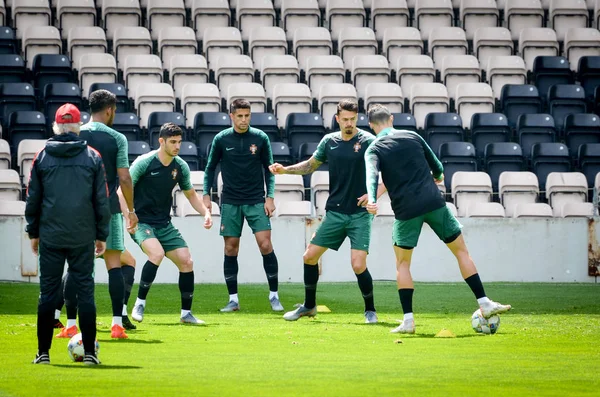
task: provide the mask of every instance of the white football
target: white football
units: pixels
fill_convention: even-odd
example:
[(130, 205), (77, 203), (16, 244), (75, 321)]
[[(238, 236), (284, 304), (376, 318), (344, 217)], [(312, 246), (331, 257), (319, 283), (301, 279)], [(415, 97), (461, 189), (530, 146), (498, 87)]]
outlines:
[[(67, 348), (68, 348), (68, 354), (71, 359), (76, 362), (82, 362), (84, 358), (85, 352), (82, 339), (82, 334), (78, 333), (69, 340)], [(97, 356), (99, 349), (99, 344), (97, 340), (95, 342), (95, 352)]]
[(497, 314), (492, 316), (488, 319), (485, 319), (482, 314), (480, 309), (477, 309), (473, 314), (471, 320), (472, 327), (474, 331), (478, 333), (489, 334), (495, 334), (500, 326), (500, 318)]

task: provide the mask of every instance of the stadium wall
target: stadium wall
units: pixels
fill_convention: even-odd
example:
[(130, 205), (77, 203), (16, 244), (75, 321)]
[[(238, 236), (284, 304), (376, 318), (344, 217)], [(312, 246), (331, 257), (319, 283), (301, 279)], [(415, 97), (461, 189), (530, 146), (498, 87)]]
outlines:
[[(597, 252), (600, 235), (600, 219), (590, 220), (585, 218), (513, 219), (492, 219), (462, 218), (461, 222), (464, 226), (463, 232), (473, 258), (485, 282), (596, 282), (595, 277), (588, 276), (588, 266)], [(219, 218), (215, 219), (215, 227), (208, 231), (203, 228), (199, 217), (173, 218), (174, 225), (179, 228), (190, 247), (193, 255), (197, 283), (222, 283), (223, 242), (219, 234)], [(24, 219), (17, 217), (0, 217), (0, 280), (37, 282), (37, 260), (30, 251), (29, 241), (24, 232)], [(302, 255), (306, 244), (319, 221), (296, 218), (277, 218), (272, 220), (273, 232), (273, 243), (279, 262), (281, 282), (303, 282)], [(433, 282), (456, 282), (462, 279), (452, 254), (426, 225), (413, 258), (412, 272), (416, 281)], [(375, 280), (395, 280), (395, 262), (391, 240), (392, 217), (378, 217), (373, 222), (371, 250), (367, 263)], [(239, 281), (246, 283), (262, 283), (266, 282), (261, 257), (250, 229), (245, 225), (241, 241), (239, 260)], [(328, 251), (323, 258), (322, 281), (356, 281), (349, 264), (350, 258), (349, 242), (347, 240), (338, 252)], [(169, 260), (164, 259), (155, 282), (162, 283), (178, 283), (178, 270)], [(132, 239), (126, 236), (126, 245), (135, 257), (139, 268), (145, 263), (146, 257)], [(97, 282), (107, 282), (107, 274), (103, 261), (97, 260), (95, 275)], [(140, 271), (136, 271), (136, 282), (140, 280)]]

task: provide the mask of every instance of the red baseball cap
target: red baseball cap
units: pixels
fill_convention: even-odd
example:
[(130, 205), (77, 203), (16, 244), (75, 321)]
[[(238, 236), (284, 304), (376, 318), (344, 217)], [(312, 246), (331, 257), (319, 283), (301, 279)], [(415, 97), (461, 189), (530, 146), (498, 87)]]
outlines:
[(78, 123), (81, 121), (81, 117), (80, 112), (76, 106), (70, 103), (66, 103), (57, 110), (55, 117), (55, 121), (57, 124)]

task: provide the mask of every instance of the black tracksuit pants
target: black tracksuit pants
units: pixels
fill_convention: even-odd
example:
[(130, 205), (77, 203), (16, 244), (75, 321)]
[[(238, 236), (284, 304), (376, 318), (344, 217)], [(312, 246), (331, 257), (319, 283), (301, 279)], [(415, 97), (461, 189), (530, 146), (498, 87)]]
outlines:
[(72, 248), (59, 248), (48, 246), (41, 241), (39, 247), (40, 289), (38, 308), (37, 333), (38, 337), (38, 349), (40, 353), (49, 351), (52, 341), (54, 329), (54, 311), (60, 296), (61, 280), (63, 275), (65, 259), (67, 261), (70, 280), (77, 292), (79, 321), (85, 352), (94, 352), (96, 335), (96, 310), (94, 298), (94, 281), (93, 277), (95, 253), (95, 246), (93, 242), (84, 246)]

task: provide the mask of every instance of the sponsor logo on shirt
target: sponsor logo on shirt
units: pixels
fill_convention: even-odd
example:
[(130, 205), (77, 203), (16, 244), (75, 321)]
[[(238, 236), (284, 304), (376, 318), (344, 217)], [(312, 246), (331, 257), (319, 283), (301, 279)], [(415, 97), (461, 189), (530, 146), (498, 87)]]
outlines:
[(226, 151), (229, 151), (234, 150), (234, 147), (228, 147), (227, 146)]
[(357, 142), (353, 147), (355, 152), (358, 153), (361, 148), (361, 146), (359, 142)]
[(256, 154), (257, 150), (257, 146), (254, 144), (253, 143), (250, 147), (250, 152), (254, 155)]
[(178, 173), (177, 169), (173, 169), (171, 173), (173, 180), (176, 180)]

